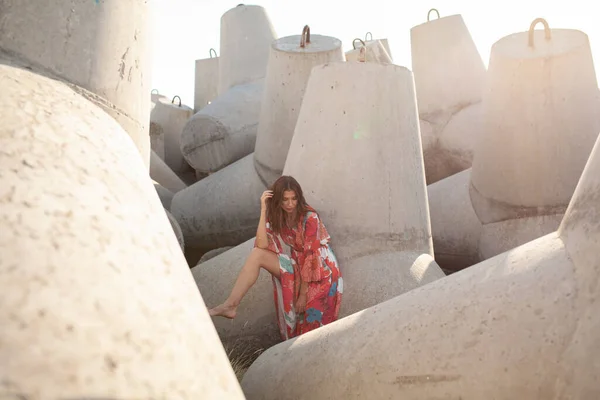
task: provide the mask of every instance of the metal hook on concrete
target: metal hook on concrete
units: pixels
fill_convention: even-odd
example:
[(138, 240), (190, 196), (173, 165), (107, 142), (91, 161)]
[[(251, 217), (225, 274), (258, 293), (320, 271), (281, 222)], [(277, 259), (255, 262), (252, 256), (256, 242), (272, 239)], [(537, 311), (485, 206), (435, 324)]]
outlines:
[(427, 20), (429, 23), (430, 19), (430, 15), (432, 11), (436, 11), (435, 12), (437, 15), (437, 19), (441, 18), (440, 17), (439, 11), (437, 9), (433, 8), (431, 9), (430, 9), (427, 15)]
[(175, 99), (177, 98), (179, 99), (179, 103), (178, 106), (181, 107), (181, 98), (177, 95), (175, 96), (174, 96), (172, 100), (172, 104), (174, 104)]
[(241, 3), (236, 6), (237, 7), (243, 6), (246, 4)]
[(371, 32), (367, 32), (365, 35), (365, 39), (364, 40), (365, 42), (369, 40), (368, 38), (369, 34), (371, 36), (371, 40), (373, 40), (373, 36)]
[(305, 25), (302, 32), (301, 38), (300, 47), (304, 48), (306, 45), (310, 43), (310, 29), (308, 25)]
[(152, 89), (151, 92), (151, 94), (155, 94), (153, 93), (156, 92), (156, 94), (160, 94), (159, 93), (158, 89)]
[(545, 39), (548, 41), (551, 40), (551, 31), (548, 24), (546, 20), (542, 18), (536, 18), (531, 24), (529, 29), (528, 42), (529, 47), (535, 47), (534, 42), (534, 29), (537, 24), (541, 22), (544, 26), (545, 35)]
[(213, 58), (212, 54), (214, 51), (214, 57), (216, 58), (218, 57), (217, 54), (216, 50), (213, 48), (212, 47), (209, 51), (210, 58)]
[(366, 46), (365, 42), (361, 39), (359, 38), (357, 38), (353, 40), (352, 45), (353, 45), (353, 49), (356, 49), (355, 42), (358, 41), (362, 44), (362, 47)]

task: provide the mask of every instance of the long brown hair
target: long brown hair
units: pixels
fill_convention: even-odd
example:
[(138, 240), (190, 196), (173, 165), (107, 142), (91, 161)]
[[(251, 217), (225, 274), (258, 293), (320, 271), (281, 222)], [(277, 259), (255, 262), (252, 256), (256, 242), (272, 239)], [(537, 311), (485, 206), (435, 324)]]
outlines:
[(297, 218), (296, 224), (308, 211), (314, 211), (306, 202), (300, 185), (292, 176), (282, 176), (274, 182), (270, 189), (273, 191), (273, 196), (269, 200), (267, 210), (267, 218), (271, 225), (271, 229), (276, 233), (280, 233), (285, 223), (285, 212), (281, 206), (282, 204), (284, 191), (294, 191), (297, 198), (296, 214)]

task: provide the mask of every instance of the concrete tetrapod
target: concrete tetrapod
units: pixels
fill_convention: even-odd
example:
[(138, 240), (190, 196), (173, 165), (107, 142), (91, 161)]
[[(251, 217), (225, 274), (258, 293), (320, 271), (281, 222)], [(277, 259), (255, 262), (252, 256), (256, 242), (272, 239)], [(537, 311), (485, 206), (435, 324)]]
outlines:
[(180, 223), (188, 248), (201, 249), (205, 251), (221, 247), (238, 245), (254, 235), (260, 214), (259, 196), (275, 179), (281, 175), (309, 76), (314, 66), (332, 61), (343, 61), (341, 41), (332, 37), (311, 34), (307, 25), (301, 34), (278, 39), (272, 44), (260, 115), (255, 152), (243, 158), (176, 194), (173, 200), (171, 211)]
[[(471, 247), (470, 253), (477, 253), (481, 259), (485, 259), (557, 229), (600, 129), (598, 87), (587, 35), (581, 31), (564, 29), (550, 30), (544, 20), (545, 31), (535, 31), (536, 19), (528, 32), (517, 33), (501, 39), (493, 45), (490, 58), (487, 87), (483, 102), (483, 122), (486, 138), (478, 143), (472, 170), (469, 174), (462, 175), (460, 184), (437, 187), (435, 196), (430, 190), (431, 203), (445, 208), (441, 211), (432, 211), (440, 217), (432, 222), (435, 249), (454, 247), (453, 242), (463, 242), (463, 237), (473, 235), (476, 224), (454, 224), (455, 214), (475, 214), (482, 225), (476, 248)], [(451, 198), (465, 198), (468, 194), (450, 195), (450, 191), (464, 191), (468, 190), (469, 202), (453, 203)], [(445, 239), (438, 237), (440, 231), (446, 231)], [(463, 206), (473, 210), (456, 211)], [(469, 247), (476, 243), (469, 240)], [(443, 245), (441, 240), (449, 240)]]
[(353, 62), (357, 61), (364, 62), (374, 62), (384, 64), (388, 64), (392, 63), (391, 58), (380, 41), (376, 40), (365, 42), (360, 39), (356, 39), (352, 42), (354, 47), (358, 41), (360, 43), (359, 47), (349, 51), (345, 53), (346, 61)]
[[(198, 112), (217, 97), (218, 93), (218, 85), (219, 59), (215, 50), (211, 48), (209, 52), (210, 58), (195, 60), (195, 79), (194, 102), (194, 113)], [(212, 56), (213, 52), (216, 56)]]
[(157, 103), (152, 112), (150, 118), (151, 123), (159, 125), (162, 129), (164, 137), (164, 161), (174, 173), (179, 173), (185, 170), (188, 166), (183, 157), (181, 149), (181, 140), (182, 132), (188, 120), (193, 114), (193, 110), (189, 107), (181, 103), (181, 98), (175, 95), (172, 100), (158, 99)]
[(23, 0), (15, 1), (0, 0), (2, 25), (0, 37), (0, 51), (5, 51), (47, 76), (65, 81), (77, 92), (102, 108), (120, 123), (134, 141), (147, 168), (150, 160), (149, 119), (150, 104), (146, 99), (149, 88), (150, 74), (146, 73), (148, 65), (151, 61), (148, 43), (150, 8), (149, 3), (136, 0), (126, 0), (115, 2), (104, 2), (81, 0), (60, 0), (41, 3), (37, 0)]
[(187, 121), (181, 135), (181, 151), (188, 164), (197, 171), (204, 173), (210, 173), (218, 171), (225, 167), (254, 152), (264, 84), (264, 78), (257, 81), (238, 85), (230, 89), (203, 108)]
[[(440, 18), (437, 10), (433, 9), (428, 12), (427, 22), (411, 28), (411, 54), (420, 118), (430, 123), (433, 128), (430, 133), (434, 138), (423, 138), (425, 168), (428, 185), (470, 167), (472, 162), (474, 144), (481, 132), (480, 118), (481, 110), (480, 104), (485, 76), (485, 66), (461, 15), (456, 15)], [(430, 20), (430, 14), (435, 11), (439, 19)], [(458, 120), (454, 123), (455, 113)]]
[[(390, 64), (386, 65), (371, 63), (331, 63), (313, 68), (284, 170), (284, 175), (293, 175), (302, 185), (308, 202), (319, 211), (331, 234), (333, 247), (341, 266), (344, 278), (344, 294), (340, 314), (346, 315), (379, 303), (420, 285), (445, 276), (434, 263), (417, 275), (410, 267), (421, 254), (433, 256), (429, 214), (423, 167), (418, 119), (412, 74), (408, 69)], [(345, 159), (362, 160), (356, 163), (345, 163)], [(397, 156), (401, 148), (402, 156)]]
[(325, 63), (344, 60), (341, 41), (333, 37), (311, 34), (308, 25), (303, 28), (302, 34), (281, 38), (272, 43), (268, 67), (257, 135), (254, 159), (256, 168), (261, 178), (267, 185), (271, 185), (281, 175), (286, 159), (304, 96), (307, 84), (313, 67)]
[(218, 81), (218, 94), (221, 95), (234, 86), (255, 81), (264, 77), (266, 73), (270, 45), (277, 37), (266, 10), (262, 6), (240, 4), (222, 15), (220, 25), (220, 49)]
[(399, 398), (422, 399), (445, 398), (482, 399), (594, 399), (600, 397), (598, 358), (600, 317), (597, 309), (600, 293), (598, 286), (600, 261), (600, 139), (592, 153), (559, 230), (450, 276), (271, 348), (260, 356), (244, 375), (242, 386), (247, 399), (378, 399)]
[(132, 140), (113, 118), (65, 84), (11, 65), (11, 61), (2, 58), (0, 73), (3, 95), (0, 101), (0, 200), (0, 255), (0, 344), (0, 392), (4, 398), (55, 399), (109, 398), (116, 399), (168, 398), (173, 399), (214, 398), (243, 399), (243, 395), (187, 266), (172, 229)]

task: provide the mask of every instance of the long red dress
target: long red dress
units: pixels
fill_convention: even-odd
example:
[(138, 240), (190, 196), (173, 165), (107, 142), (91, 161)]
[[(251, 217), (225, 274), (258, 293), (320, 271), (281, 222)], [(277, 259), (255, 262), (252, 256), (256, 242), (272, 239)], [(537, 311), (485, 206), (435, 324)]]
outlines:
[[(272, 231), (270, 224), (267, 220), (266, 226), (268, 241), (268, 250), (277, 254), (280, 266), (280, 278), (273, 277), (275, 307), (281, 336), (285, 340), (302, 334), (337, 320), (343, 289), (343, 281), (337, 260), (329, 244), (330, 237), (325, 227), (315, 211), (309, 211), (298, 223), (296, 227), (292, 228), (284, 227), (279, 235)], [(304, 314), (295, 315), (294, 305), (298, 297), (301, 281), (308, 282), (307, 302)]]

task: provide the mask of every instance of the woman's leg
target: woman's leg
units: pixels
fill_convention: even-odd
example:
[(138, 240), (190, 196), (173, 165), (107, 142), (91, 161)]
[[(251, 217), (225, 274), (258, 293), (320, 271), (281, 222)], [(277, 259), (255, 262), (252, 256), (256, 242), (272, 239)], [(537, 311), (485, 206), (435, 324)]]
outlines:
[(237, 307), (246, 293), (254, 284), (258, 278), (261, 266), (275, 277), (279, 278), (280, 274), (278, 256), (274, 253), (268, 250), (257, 248), (253, 248), (239, 274), (235, 284), (229, 296), (225, 302), (209, 310), (210, 316), (222, 316), (231, 319), (235, 317)]

